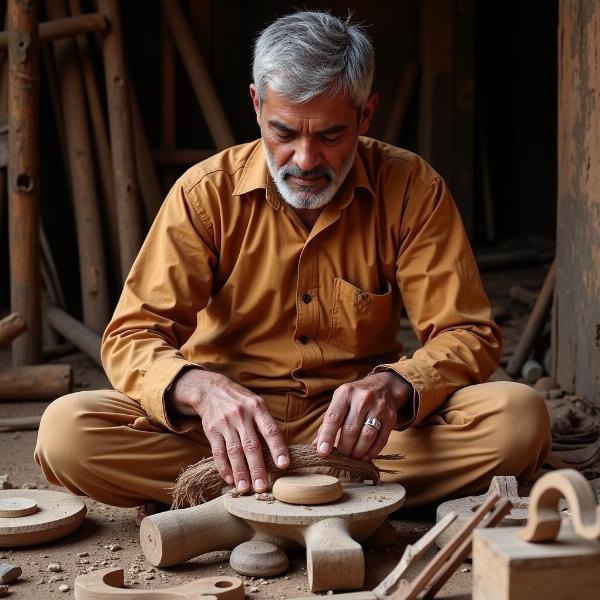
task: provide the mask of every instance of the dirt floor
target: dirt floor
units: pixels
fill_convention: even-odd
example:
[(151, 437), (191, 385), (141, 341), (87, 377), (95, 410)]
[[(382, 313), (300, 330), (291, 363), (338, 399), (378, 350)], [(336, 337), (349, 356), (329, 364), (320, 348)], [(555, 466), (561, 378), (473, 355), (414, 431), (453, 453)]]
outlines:
[[(12, 550), (0, 548), (0, 562), (19, 565), (23, 572), (19, 580), (11, 585), (7, 597), (16, 600), (66, 595), (72, 597), (76, 576), (96, 569), (115, 566), (124, 569), (126, 586), (135, 589), (158, 588), (180, 584), (201, 577), (219, 575), (236, 576), (229, 566), (227, 552), (205, 555), (175, 568), (155, 569), (146, 562), (139, 545), (139, 530), (134, 523), (135, 510), (110, 507), (85, 498), (88, 512), (82, 527), (67, 537), (45, 545)], [(406, 545), (415, 541), (434, 523), (434, 511), (429, 509), (408, 514), (402, 511), (393, 515), (392, 523), (398, 534), (397, 542), (384, 551), (367, 550), (365, 554), (367, 575), (364, 589), (372, 589), (398, 562)], [(15, 488), (49, 488), (33, 460), (36, 431), (0, 433), (0, 475), (6, 474)], [(292, 556), (289, 572), (279, 577), (260, 579), (244, 578), (247, 597), (262, 599), (282, 599), (308, 595), (305, 558), (300, 554)], [(538, 290), (544, 275), (541, 269), (519, 270), (516, 280), (514, 274), (493, 274), (485, 278), (486, 287), (495, 304), (502, 307), (507, 303), (509, 285), (516, 281)], [(72, 363), (75, 377), (74, 390), (110, 387), (106, 377), (95, 365), (80, 353), (52, 361)], [(437, 597), (470, 599), (471, 579), (470, 564), (464, 563), (456, 572)], [(0, 416), (23, 416), (41, 414), (48, 403), (36, 402), (0, 403)], [(520, 323), (513, 310), (504, 324), (506, 342), (511, 343), (516, 325)], [(48, 565), (52, 563), (60, 563), (61, 571), (49, 572)], [(0, 352), (0, 365), (9, 363), (9, 355)], [(416, 342), (407, 331), (405, 341), (409, 347)], [(62, 593), (59, 586), (69, 586)]]

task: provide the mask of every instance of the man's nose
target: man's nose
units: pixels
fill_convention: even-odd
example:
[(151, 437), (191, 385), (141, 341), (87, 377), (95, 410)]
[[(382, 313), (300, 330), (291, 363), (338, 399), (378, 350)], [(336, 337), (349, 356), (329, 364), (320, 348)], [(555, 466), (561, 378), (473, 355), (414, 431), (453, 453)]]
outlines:
[(321, 163), (321, 159), (320, 152), (317, 145), (309, 140), (303, 141), (300, 141), (295, 149), (294, 156), (294, 162), (298, 167), (304, 171), (308, 171), (320, 165)]

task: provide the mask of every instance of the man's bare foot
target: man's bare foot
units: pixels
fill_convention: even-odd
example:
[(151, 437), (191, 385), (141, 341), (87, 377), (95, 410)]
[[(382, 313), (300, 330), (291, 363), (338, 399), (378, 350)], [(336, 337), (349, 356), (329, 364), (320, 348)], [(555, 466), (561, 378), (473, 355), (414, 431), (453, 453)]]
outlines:
[(135, 524), (139, 527), (142, 520), (146, 517), (151, 515), (169, 510), (169, 506), (160, 502), (156, 501), (149, 501), (136, 509)]

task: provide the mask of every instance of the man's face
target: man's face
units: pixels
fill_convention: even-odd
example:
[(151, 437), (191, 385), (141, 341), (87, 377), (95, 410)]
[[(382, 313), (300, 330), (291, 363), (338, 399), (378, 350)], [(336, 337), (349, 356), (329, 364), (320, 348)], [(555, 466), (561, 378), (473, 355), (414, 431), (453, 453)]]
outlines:
[(362, 109), (354, 108), (347, 96), (334, 97), (324, 94), (307, 103), (297, 104), (266, 88), (262, 105), (259, 104), (255, 86), (251, 84), (250, 91), (261, 132), (270, 173), (283, 199), (295, 208), (306, 209), (320, 208), (330, 202), (345, 179), (352, 166), (359, 136), (367, 131), (377, 99), (375, 95), (371, 96)]

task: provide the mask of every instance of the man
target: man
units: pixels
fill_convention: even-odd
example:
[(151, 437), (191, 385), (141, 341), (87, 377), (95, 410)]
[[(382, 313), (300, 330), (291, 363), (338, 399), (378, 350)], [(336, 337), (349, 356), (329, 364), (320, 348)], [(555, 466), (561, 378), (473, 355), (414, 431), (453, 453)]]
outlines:
[[(483, 383), (497, 366), (502, 346), (460, 218), (443, 180), (429, 165), (412, 153), (365, 138), (378, 99), (371, 91), (374, 51), (360, 27), (320, 12), (299, 12), (274, 21), (257, 39), (250, 92), (262, 140), (229, 149), (185, 172), (169, 193), (129, 275), (102, 344), (103, 364), (116, 391), (81, 392), (58, 399), (45, 411), (35, 456), (49, 482), (113, 505), (134, 506), (151, 501), (170, 502), (173, 482), (183, 469), (212, 453), (222, 478), (242, 492), (266, 490), (267, 476), (261, 450), (266, 444), (276, 464), (285, 469), (289, 464), (288, 444), (313, 443), (324, 457), (334, 448), (355, 458), (372, 459), (381, 453), (404, 453), (394, 478), (406, 486), (408, 506), (485, 489), (494, 473), (527, 478), (542, 465), (551, 441), (544, 401), (529, 387), (515, 383)], [(423, 346), (410, 358), (403, 357), (396, 339), (403, 305)]]

